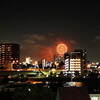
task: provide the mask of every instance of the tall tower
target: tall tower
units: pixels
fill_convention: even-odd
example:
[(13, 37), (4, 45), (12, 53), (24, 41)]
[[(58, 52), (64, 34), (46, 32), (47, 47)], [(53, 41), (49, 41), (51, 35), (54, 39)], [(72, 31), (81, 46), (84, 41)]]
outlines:
[(78, 49), (74, 50), (72, 53), (71, 51), (70, 62), (70, 70), (73, 71), (77, 71), (82, 72), (83, 70), (86, 66), (87, 58), (87, 54), (86, 50)]
[(0, 46), (0, 66), (7, 67), (7, 68), (12, 66), (10, 65), (13, 63), (18, 63), (20, 58), (20, 46), (18, 44), (8, 43), (1, 43)]
[(77, 72), (82, 73), (85, 67), (86, 67), (87, 61), (87, 54), (86, 50), (78, 49), (74, 50), (75, 51), (68, 53), (70, 54), (66, 53), (65, 52), (64, 57), (65, 67), (66, 71), (71, 71), (72, 72), (79, 71)]
[(64, 57), (65, 69), (68, 71), (70, 71), (70, 54), (66, 53), (65, 52)]

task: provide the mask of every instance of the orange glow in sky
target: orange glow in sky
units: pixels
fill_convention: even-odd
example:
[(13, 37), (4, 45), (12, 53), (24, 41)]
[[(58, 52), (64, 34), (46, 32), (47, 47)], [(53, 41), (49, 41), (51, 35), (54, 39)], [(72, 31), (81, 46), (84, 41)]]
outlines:
[(62, 55), (63, 54), (68, 51), (68, 48), (66, 44), (62, 43), (58, 44), (56, 49), (57, 53)]
[(66, 45), (66, 42), (61, 42), (63, 41), (60, 42), (59, 41), (55, 42), (52, 46), (47, 47), (47, 46), (42, 47), (40, 55), (41, 57), (41, 59), (45, 59), (49, 61), (53, 60), (55, 54), (56, 55), (57, 54), (62, 55), (68, 51), (68, 47), (70, 47)]

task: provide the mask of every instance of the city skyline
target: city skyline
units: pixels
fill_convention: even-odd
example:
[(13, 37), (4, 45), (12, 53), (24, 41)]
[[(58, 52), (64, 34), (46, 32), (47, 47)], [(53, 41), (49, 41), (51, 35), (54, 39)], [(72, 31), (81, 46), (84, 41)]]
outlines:
[(74, 99), (78, 100), (82, 99), (93, 100), (100, 100), (100, 12), (100, 3), (96, 1), (87, 2), (83, 1), (51, 1), (17, 0), (2, 0), (0, 3), (0, 97), (4, 99), (13, 100), (43, 100), (59, 100)]
[(21, 49), (22, 57), (27, 56), (29, 56), (36, 57), (42, 49), (46, 51), (49, 49), (54, 47), (56, 43), (60, 41), (66, 43), (68, 46), (70, 51), (76, 48), (78, 48), (87, 49), (88, 53), (88, 56), (89, 60), (95, 61), (99, 61), (99, 57), (100, 45), (99, 47), (100, 39), (100, 33), (99, 35), (100, 30), (100, 26), (99, 21), (100, 23), (99, 17), (100, 17), (99, 13), (98, 13), (100, 9), (99, 4), (98, 4), (94, 2), (87, 3), (75, 2), (48, 2), (50, 3), (44, 2), (33, 2), (33, 3), (29, 1), (20, 2), (16, 1), (2, 1), (0, 8), (1, 15), (0, 18), (0, 41), (7, 42), (16, 42), (20, 44), (21, 45)]

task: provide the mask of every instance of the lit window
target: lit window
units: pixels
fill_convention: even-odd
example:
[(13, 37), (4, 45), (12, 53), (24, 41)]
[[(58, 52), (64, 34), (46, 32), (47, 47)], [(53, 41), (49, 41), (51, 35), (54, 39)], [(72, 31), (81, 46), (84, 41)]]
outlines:
[(91, 97), (91, 100), (99, 100), (98, 97)]
[(2, 47), (5, 47), (5, 45), (2, 45)]
[(8, 47), (8, 51), (11, 51), (11, 47)]

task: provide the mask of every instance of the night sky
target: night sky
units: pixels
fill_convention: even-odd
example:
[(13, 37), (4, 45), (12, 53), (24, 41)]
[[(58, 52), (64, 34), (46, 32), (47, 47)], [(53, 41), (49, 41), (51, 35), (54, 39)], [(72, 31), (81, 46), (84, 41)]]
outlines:
[(21, 57), (23, 58), (29, 56), (39, 59), (37, 58), (40, 56), (42, 51), (42, 55), (48, 52), (54, 52), (50, 49), (53, 48), (53, 50), (55, 45), (56, 47), (56, 43), (60, 41), (61, 43), (61, 41), (67, 44), (69, 49), (69, 52), (74, 49), (77, 48), (87, 49), (88, 53), (88, 56), (89, 60), (96, 61), (100, 61), (100, 13), (99, 15), (100, 11), (99, 3), (91, 2), (59, 2), (61, 1), (53, 2), (42, 2), (44, 1), (38, 2), (32, 2), (28, 0), (26, 1), (10, 0), (0, 1), (0, 41), (3, 42), (10, 42), (19, 43), (21, 46)]

